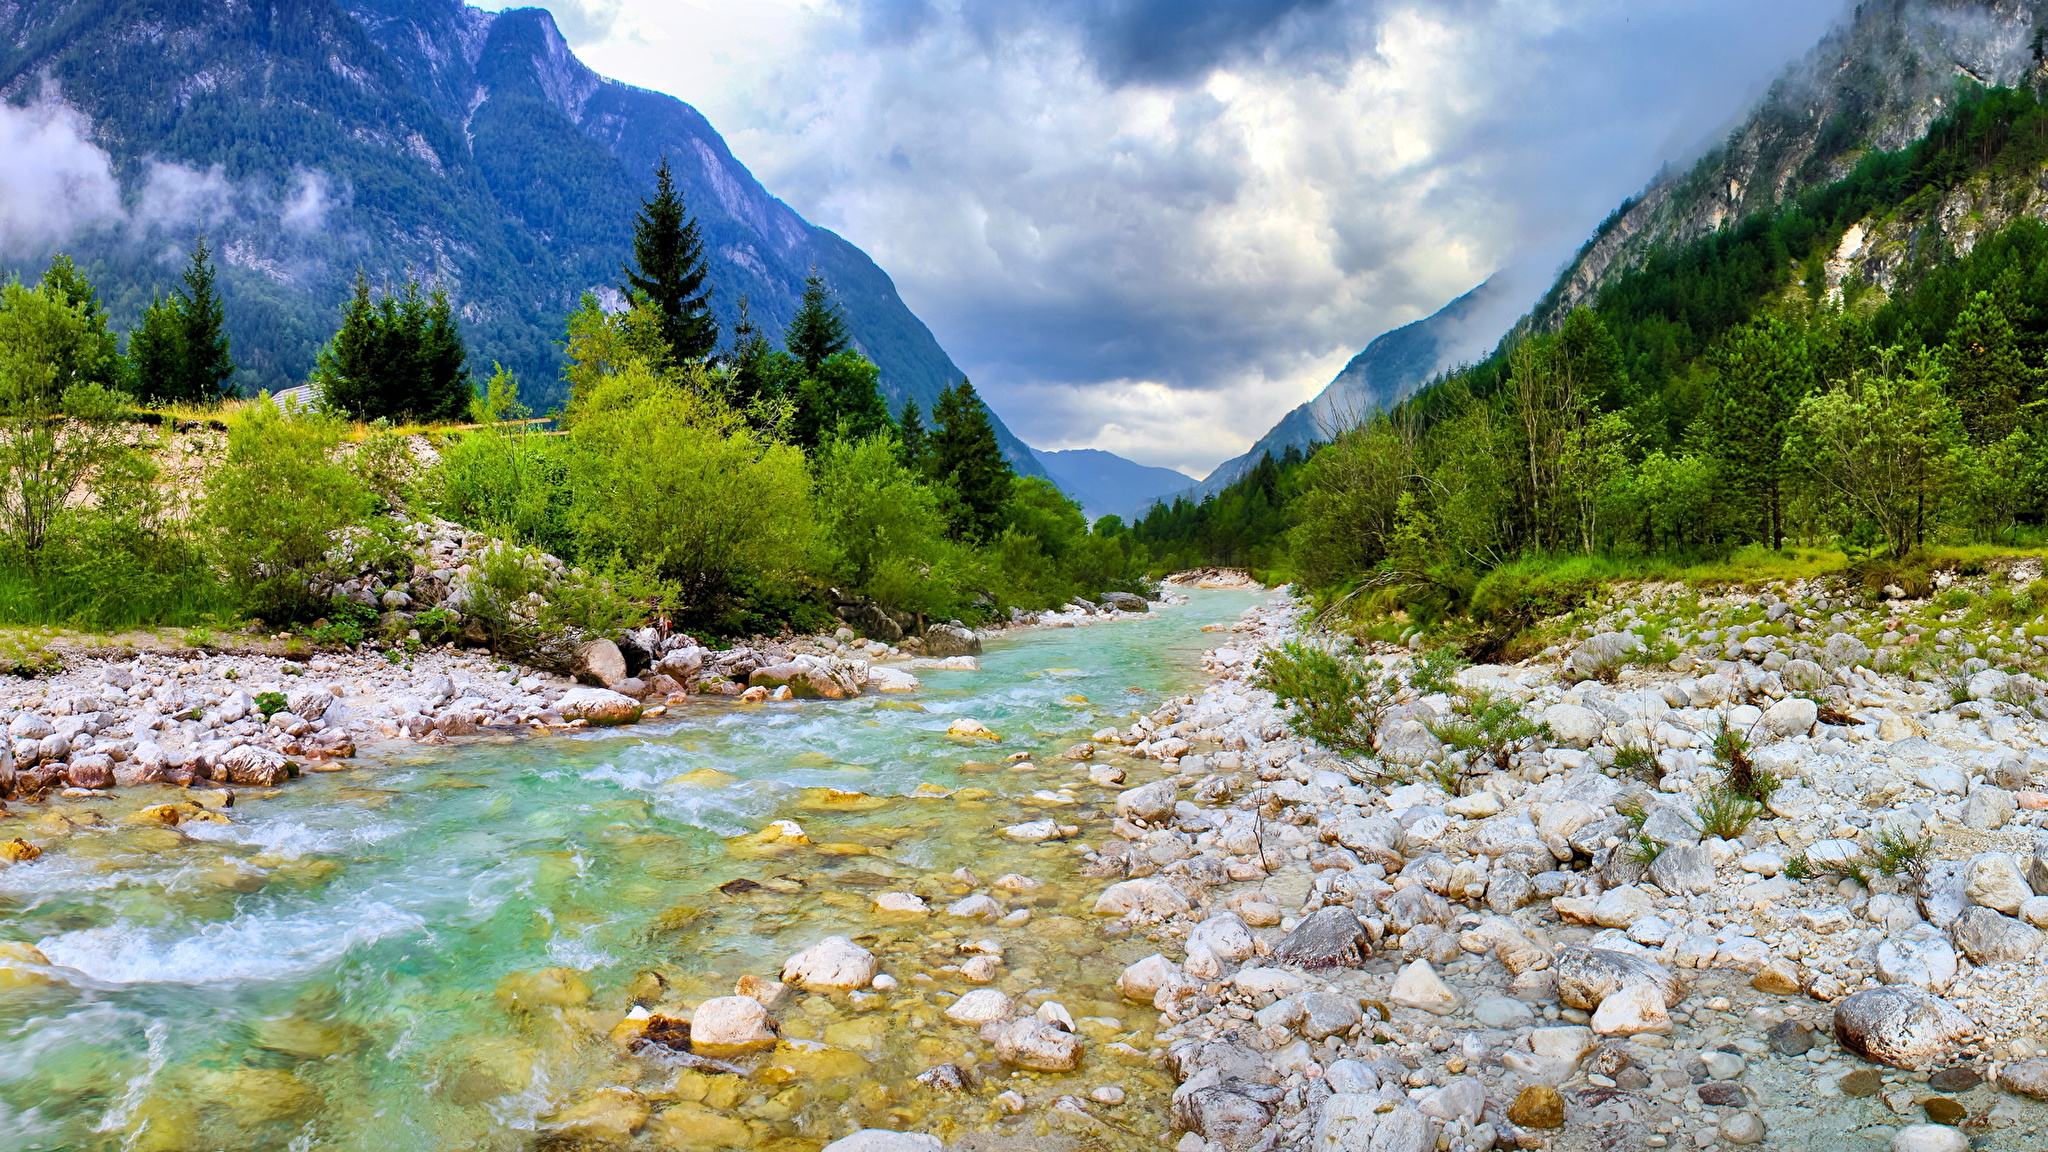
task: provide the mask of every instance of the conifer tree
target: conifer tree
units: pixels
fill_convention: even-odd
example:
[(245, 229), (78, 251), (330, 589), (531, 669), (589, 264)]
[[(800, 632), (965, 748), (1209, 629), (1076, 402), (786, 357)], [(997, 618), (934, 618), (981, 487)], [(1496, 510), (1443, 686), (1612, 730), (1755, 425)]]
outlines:
[(1784, 485), (1793, 468), (1784, 450), (1793, 416), (1816, 383), (1804, 331), (1788, 321), (1769, 316), (1730, 332), (1708, 357), (1715, 371), (1703, 413), (1711, 427), (1715, 453), (1728, 465), (1727, 475), (1737, 489), (1749, 497), (1759, 535), (1774, 549), (1782, 549), (1784, 533)]
[(677, 362), (708, 359), (719, 343), (718, 325), (709, 308), (710, 291), (699, 226), (687, 211), (682, 194), (677, 188), (666, 156), (657, 167), (655, 196), (645, 202), (635, 221), (634, 258), (637, 268), (625, 268), (629, 292), (638, 292), (654, 303), (663, 317), (663, 332)]
[(933, 410), (934, 428), (929, 438), (932, 474), (951, 488), (957, 500), (952, 511), (951, 535), (962, 540), (989, 541), (1000, 531), (1004, 506), (1009, 500), (1014, 474), (996, 439), (989, 414), (970, 383), (966, 379), (942, 393)]
[(760, 400), (772, 399), (783, 392), (789, 383), (789, 357), (774, 348), (751, 319), (748, 299), (743, 296), (739, 302), (739, 315), (733, 331), (733, 347), (725, 362), (733, 403), (743, 407)]
[(926, 474), (928, 443), (921, 410), (915, 399), (906, 400), (898, 420), (899, 460), (906, 468), (919, 475)]
[(1956, 319), (1939, 359), (1946, 370), (1946, 388), (1958, 408), (1971, 441), (1981, 444), (1995, 442), (2010, 434), (2018, 425), (2023, 403), (2031, 396), (2034, 373), (2023, 360), (2015, 325), (2004, 302), (2004, 292), (1978, 291)]
[(367, 278), (360, 272), (350, 301), (344, 308), (342, 325), (326, 347), (321, 350), (314, 376), (325, 405), (359, 420), (393, 419), (449, 420), (466, 417), (474, 390), (466, 368), (466, 351), (445, 292), (422, 296), (418, 283), (410, 280), (401, 294), (372, 301)]
[(183, 397), (200, 401), (210, 401), (223, 395), (236, 369), (224, 323), (224, 307), (216, 285), (216, 276), (208, 244), (202, 235), (196, 243), (184, 275), (184, 287), (179, 296), (183, 333), (185, 371)]
[(847, 326), (842, 312), (823, 278), (814, 267), (807, 277), (799, 311), (792, 320), (785, 335), (785, 349), (801, 364), (807, 373), (815, 373), (828, 359), (851, 348)]
[(168, 296), (153, 300), (130, 338), (130, 355), (134, 365), (137, 392), (151, 400), (202, 403), (221, 398), (236, 368), (224, 328), (224, 312), (207, 243), (203, 237), (196, 244), (183, 277), (183, 288)]

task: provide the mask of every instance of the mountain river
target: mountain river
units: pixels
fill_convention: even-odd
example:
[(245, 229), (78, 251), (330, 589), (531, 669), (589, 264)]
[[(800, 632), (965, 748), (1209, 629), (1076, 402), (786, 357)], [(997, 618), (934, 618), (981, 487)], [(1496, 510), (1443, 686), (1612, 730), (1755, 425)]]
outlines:
[[(1104, 882), (1077, 875), (1080, 838), (1021, 845), (1000, 835), (1001, 826), (1049, 816), (1100, 836), (1107, 794), (1058, 752), (1199, 682), (1204, 625), (1231, 621), (1260, 595), (1207, 590), (1140, 620), (1015, 633), (990, 642), (978, 672), (924, 671), (917, 694), (774, 705), (694, 704), (661, 721), (549, 739), (501, 736), (460, 746), (391, 748), (269, 794), (243, 794), (225, 822), (164, 827), (123, 822), (134, 809), (176, 798), (166, 787), (24, 809), (44, 857), (0, 869), (0, 940), (39, 946), (53, 970), (0, 969), (0, 1149), (161, 1152), (467, 1152), (537, 1148), (752, 1148), (807, 1152), (863, 1126), (930, 1131), (963, 1148), (1115, 1149), (1165, 1146), (1166, 1072), (1148, 1059), (1155, 1013), (1117, 998), (1116, 973), (1157, 945), (1098, 932), (1087, 907)], [(748, 975), (774, 980), (785, 957), (836, 933), (864, 944), (902, 984), (889, 992), (788, 996), (774, 1009), (784, 1040), (739, 1076), (627, 1055), (611, 1034), (635, 1005), (682, 1014)], [(1026, 1004), (1057, 999), (1089, 1039), (1080, 1068), (1067, 1074), (1019, 1073), (1000, 1065), (976, 1031), (941, 1014), (968, 985), (957, 968), (983, 940), (1002, 949), (995, 986)], [(942, 907), (1010, 872), (1044, 882), (1024, 892), (994, 892), (1023, 925), (946, 917)], [(914, 891), (932, 902), (931, 918), (891, 923), (874, 912), (875, 895)], [(929, 1089), (913, 1077), (944, 1061), (969, 1071), (964, 1091)], [(971, 746), (944, 733), (962, 715), (982, 720), (1003, 740)], [(752, 837), (778, 817), (798, 822), (809, 844), (761, 844)], [(1014, 1118), (998, 1096), (1014, 1088), (1032, 1107)], [(1158, 776), (1157, 764), (1125, 763), (1135, 783)], [(1086, 1108), (1048, 1107), (1070, 1093)]]

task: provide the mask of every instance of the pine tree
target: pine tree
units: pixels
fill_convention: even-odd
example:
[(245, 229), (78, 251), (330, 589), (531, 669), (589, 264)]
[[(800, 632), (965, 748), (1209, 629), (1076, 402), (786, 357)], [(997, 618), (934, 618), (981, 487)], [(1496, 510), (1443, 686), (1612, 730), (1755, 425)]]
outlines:
[(343, 309), (342, 323), (333, 337), (319, 353), (313, 377), (324, 405), (357, 416), (382, 407), (380, 367), (384, 357), (377, 305), (372, 300), (368, 276), (359, 270), (350, 300)]
[(185, 356), (185, 327), (176, 296), (153, 298), (129, 336), (129, 357), (133, 367), (137, 394), (146, 401), (164, 401), (176, 399), (186, 377)]
[(656, 196), (645, 202), (635, 221), (634, 256), (637, 269), (625, 268), (629, 292), (639, 292), (655, 304), (662, 314), (664, 334), (677, 362), (709, 359), (719, 343), (718, 325), (709, 308), (710, 291), (698, 222), (688, 214), (681, 192), (676, 188), (668, 159), (664, 157), (656, 170)]
[(401, 294), (372, 301), (367, 277), (360, 274), (337, 333), (320, 353), (314, 376), (324, 404), (359, 420), (392, 419), (448, 420), (466, 418), (474, 392), (466, 367), (466, 351), (445, 291), (423, 295), (417, 282), (410, 280)]
[(236, 369), (224, 323), (224, 306), (218, 291), (210, 248), (203, 236), (198, 239), (183, 277), (185, 286), (179, 296), (183, 346), (184, 376), (178, 398), (208, 403), (223, 396)]
[(996, 439), (988, 411), (966, 379), (942, 393), (933, 410), (934, 429), (929, 438), (932, 474), (950, 487), (956, 498), (950, 532), (958, 539), (986, 542), (1000, 531), (1004, 507), (1009, 500), (1014, 474)]
[(1947, 375), (1946, 389), (1959, 409), (1971, 441), (1982, 444), (2000, 441), (2017, 427), (2023, 404), (2031, 394), (2034, 374), (2023, 360), (2015, 326), (2000, 292), (1979, 291), (1956, 319), (1939, 357)]
[(1784, 452), (1791, 421), (1801, 401), (1816, 384), (1805, 332), (1786, 320), (1769, 317), (1731, 331), (1708, 357), (1714, 372), (1705, 406), (1716, 455), (1727, 464), (1725, 476), (1750, 499), (1758, 534), (1775, 550), (1784, 547), (1784, 484), (1793, 469)]
[(813, 268), (807, 277), (799, 311), (792, 320), (786, 333), (784, 343), (789, 354), (802, 364), (806, 374), (815, 373), (828, 359), (851, 348), (847, 326), (842, 312), (822, 276)]
[(97, 384), (118, 390), (124, 383), (125, 366), (119, 354), (118, 340), (109, 329), (107, 312), (100, 302), (95, 288), (69, 256), (60, 254), (54, 257), (38, 286), (42, 291), (75, 310), (84, 325), (80, 340), (63, 354), (63, 362), (55, 365), (59, 388), (72, 384)]
[(759, 401), (772, 399), (781, 394), (789, 384), (789, 358), (774, 348), (751, 319), (748, 299), (743, 296), (739, 303), (739, 315), (733, 331), (733, 347), (725, 362), (732, 400), (737, 406), (744, 407)]
[(920, 476), (926, 473), (928, 447), (927, 436), (920, 408), (915, 399), (906, 401), (898, 420), (899, 461), (907, 468)]

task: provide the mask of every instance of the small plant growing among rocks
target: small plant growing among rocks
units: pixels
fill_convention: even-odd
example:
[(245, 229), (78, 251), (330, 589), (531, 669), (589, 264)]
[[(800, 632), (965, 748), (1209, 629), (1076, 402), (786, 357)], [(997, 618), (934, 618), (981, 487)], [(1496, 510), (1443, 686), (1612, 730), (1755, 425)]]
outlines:
[(1888, 876), (1904, 876), (1918, 882), (1923, 879), (1931, 859), (1935, 842), (1932, 836), (1913, 837), (1900, 830), (1888, 828), (1877, 832), (1873, 849), (1870, 853), (1870, 866), (1879, 873)]
[(1460, 649), (1455, 645), (1446, 644), (1426, 651), (1414, 659), (1409, 676), (1410, 685), (1420, 694), (1453, 694), (1457, 689), (1456, 676), (1468, 666)]
[(1695, 813), (1702, 836), (1733, 840), (1739, 838), (1755, 820), (1762, 816), (1765, 810), (1762, 804), (1728, 784), (1724, 783), (1711, 787), (1695, 806)]
[(285, 694), (277, 692), (264, 692), (256, 695), (253, 701), (267, 722), (275, 714), (288, 709), (289, 704)]
[(1631, 744), (1616, 750), (1613, 767), (1618, 773), (1654, 786), (1660, 785), (1662, 778), (1662, 769), (1654, 753), (1648, 748)]
[(1752, 802), (1761, 810), (1782, 783), (1774, 773), (1756, 768), (1750, 757), (1751, 745), (1747, 735), (1731, 727), (1723, 715), (1713, 743), (1712, 753), (1723, 772), (1722, 789), (1735, 796)]
[(1458, 705), (1459, 711), (1449, 720), (1427, 725), (1432, 735), (1454, 749), (1467, 752), (1472, 762), (1491, 761), (1495, 771), (1507, 771), (1511, 755), (1530, 741), (1550, 734), (1547, 723), (1531, 719), (1516, 699), (1484, 688), (1463, 693)]
[(1294, 713), (1293, 728), (1335, 752), (1370, 758), (1375, 755), (1373, 741), (1402, 684), (1398, 677), (1368, 662), (1307, 643), (1291, 641), (1260, 656), (1255, 684), (1271, 692)]

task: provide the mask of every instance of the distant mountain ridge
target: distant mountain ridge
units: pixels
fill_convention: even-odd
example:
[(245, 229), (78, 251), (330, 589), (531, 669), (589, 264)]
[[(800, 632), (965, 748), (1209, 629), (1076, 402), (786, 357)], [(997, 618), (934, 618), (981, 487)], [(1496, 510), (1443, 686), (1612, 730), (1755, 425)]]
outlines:
[[(1790, 67), (1722, 142), (1685, 170), (1666, 171), (1614, 211), (1582, 248), (1546, 295), (1516, 327), (1516, 332), (1549, 330), (1660, 248), (1691, 241), (1796, 199), (1802, 192), (1844, 177), (1869, 150), (1896, 150), (1924, 136), (1931, 124), (1951, 109), (1958, 82), (2014, 87), (2042, 77), (2042, 29), (2048, 26), (2048, 4), (2040, 0), (1862, 0), (1850, 18)], [(1880, 282), (1899, 256), (1896, 245), (1925, 249), (1930, 242), (1956, 245), (1965, 252), (1975, 235), (2001, 227), (2018, 213), (2036, 211), (2033, 198), (1985, 197), (1963, 190), (1924, 219), (1906, 221), (1914, 231), (1931, 222), (1937, 231), (1913, 238), (1892, 227), (1893, 252), (1870, 240), (1902, 221), (1873, 221), (1829, 275), (1838, 283), (1843, 272), (1875, 271)]]
[[(543, 9), (484, 12), (451, 0), (260, 0), (230, 4), (182, 0), (25, 0), (0, 6), (0, 97), (21, 108), (55, 97), (84, 113), (120, 184), (121, 214), (62, 242), (98, 280), (118, 321), (126, 323), (177, 271), (166, 257), (207, 231), (223, 262), (231, 328), (246, 387), (277, 389), (302, 381), (358, 267), (380, 284), (418, 273), (451, 292), (480, 370), (499, 360), (518, 373), (530, 399), (557, 400), (561, 321), (583, 291), (616, 286), (630, 243), (632, 217), (665, 153), (703, 230), (719, 317), (729, 332), (744, 296), (755, 321), (773, 338), (795, 313), (804, 275), (815, 265), (841, 297), (856, 344), (879, 365), (892, 408), (911, 398), (926, 407), (962, 374), (877, 265), (838, 235), (810, 224), (760, 186), (702, 115), (679, 100), (605, 79), (580, 63)], [(998, 421), (998, 439), (1021, 472), (1041, 471), (1028, 449)]]
[(1053, 482), (1079, 502), (1090, 522), (1105, 515), (1116, 515), (1129, 522), (1140, 516), (1158, 499), (1185, 490), (1191, 478), (1173, 469), (1143, 465), (1106, 451), (1089, 448), (1055, 451), (1038, 450), (1037, 455)]
[(1246, 452), (1217, 466), (1204, 480), (1182, 492), (1194, 501), (1218, 493), (1244, 476), (1269, 452), (1277, 461), (1291, 447), (1306, 450), (1313, 444), (1327, 442), (1344, 430), (1406, 399), (1471, 345), (1469, 324), (1494, 291), (1490, 280), (1461, 295), (1431, 315), (1379, 335), (1348, 363), (1317, 396), (1290, 411)]

